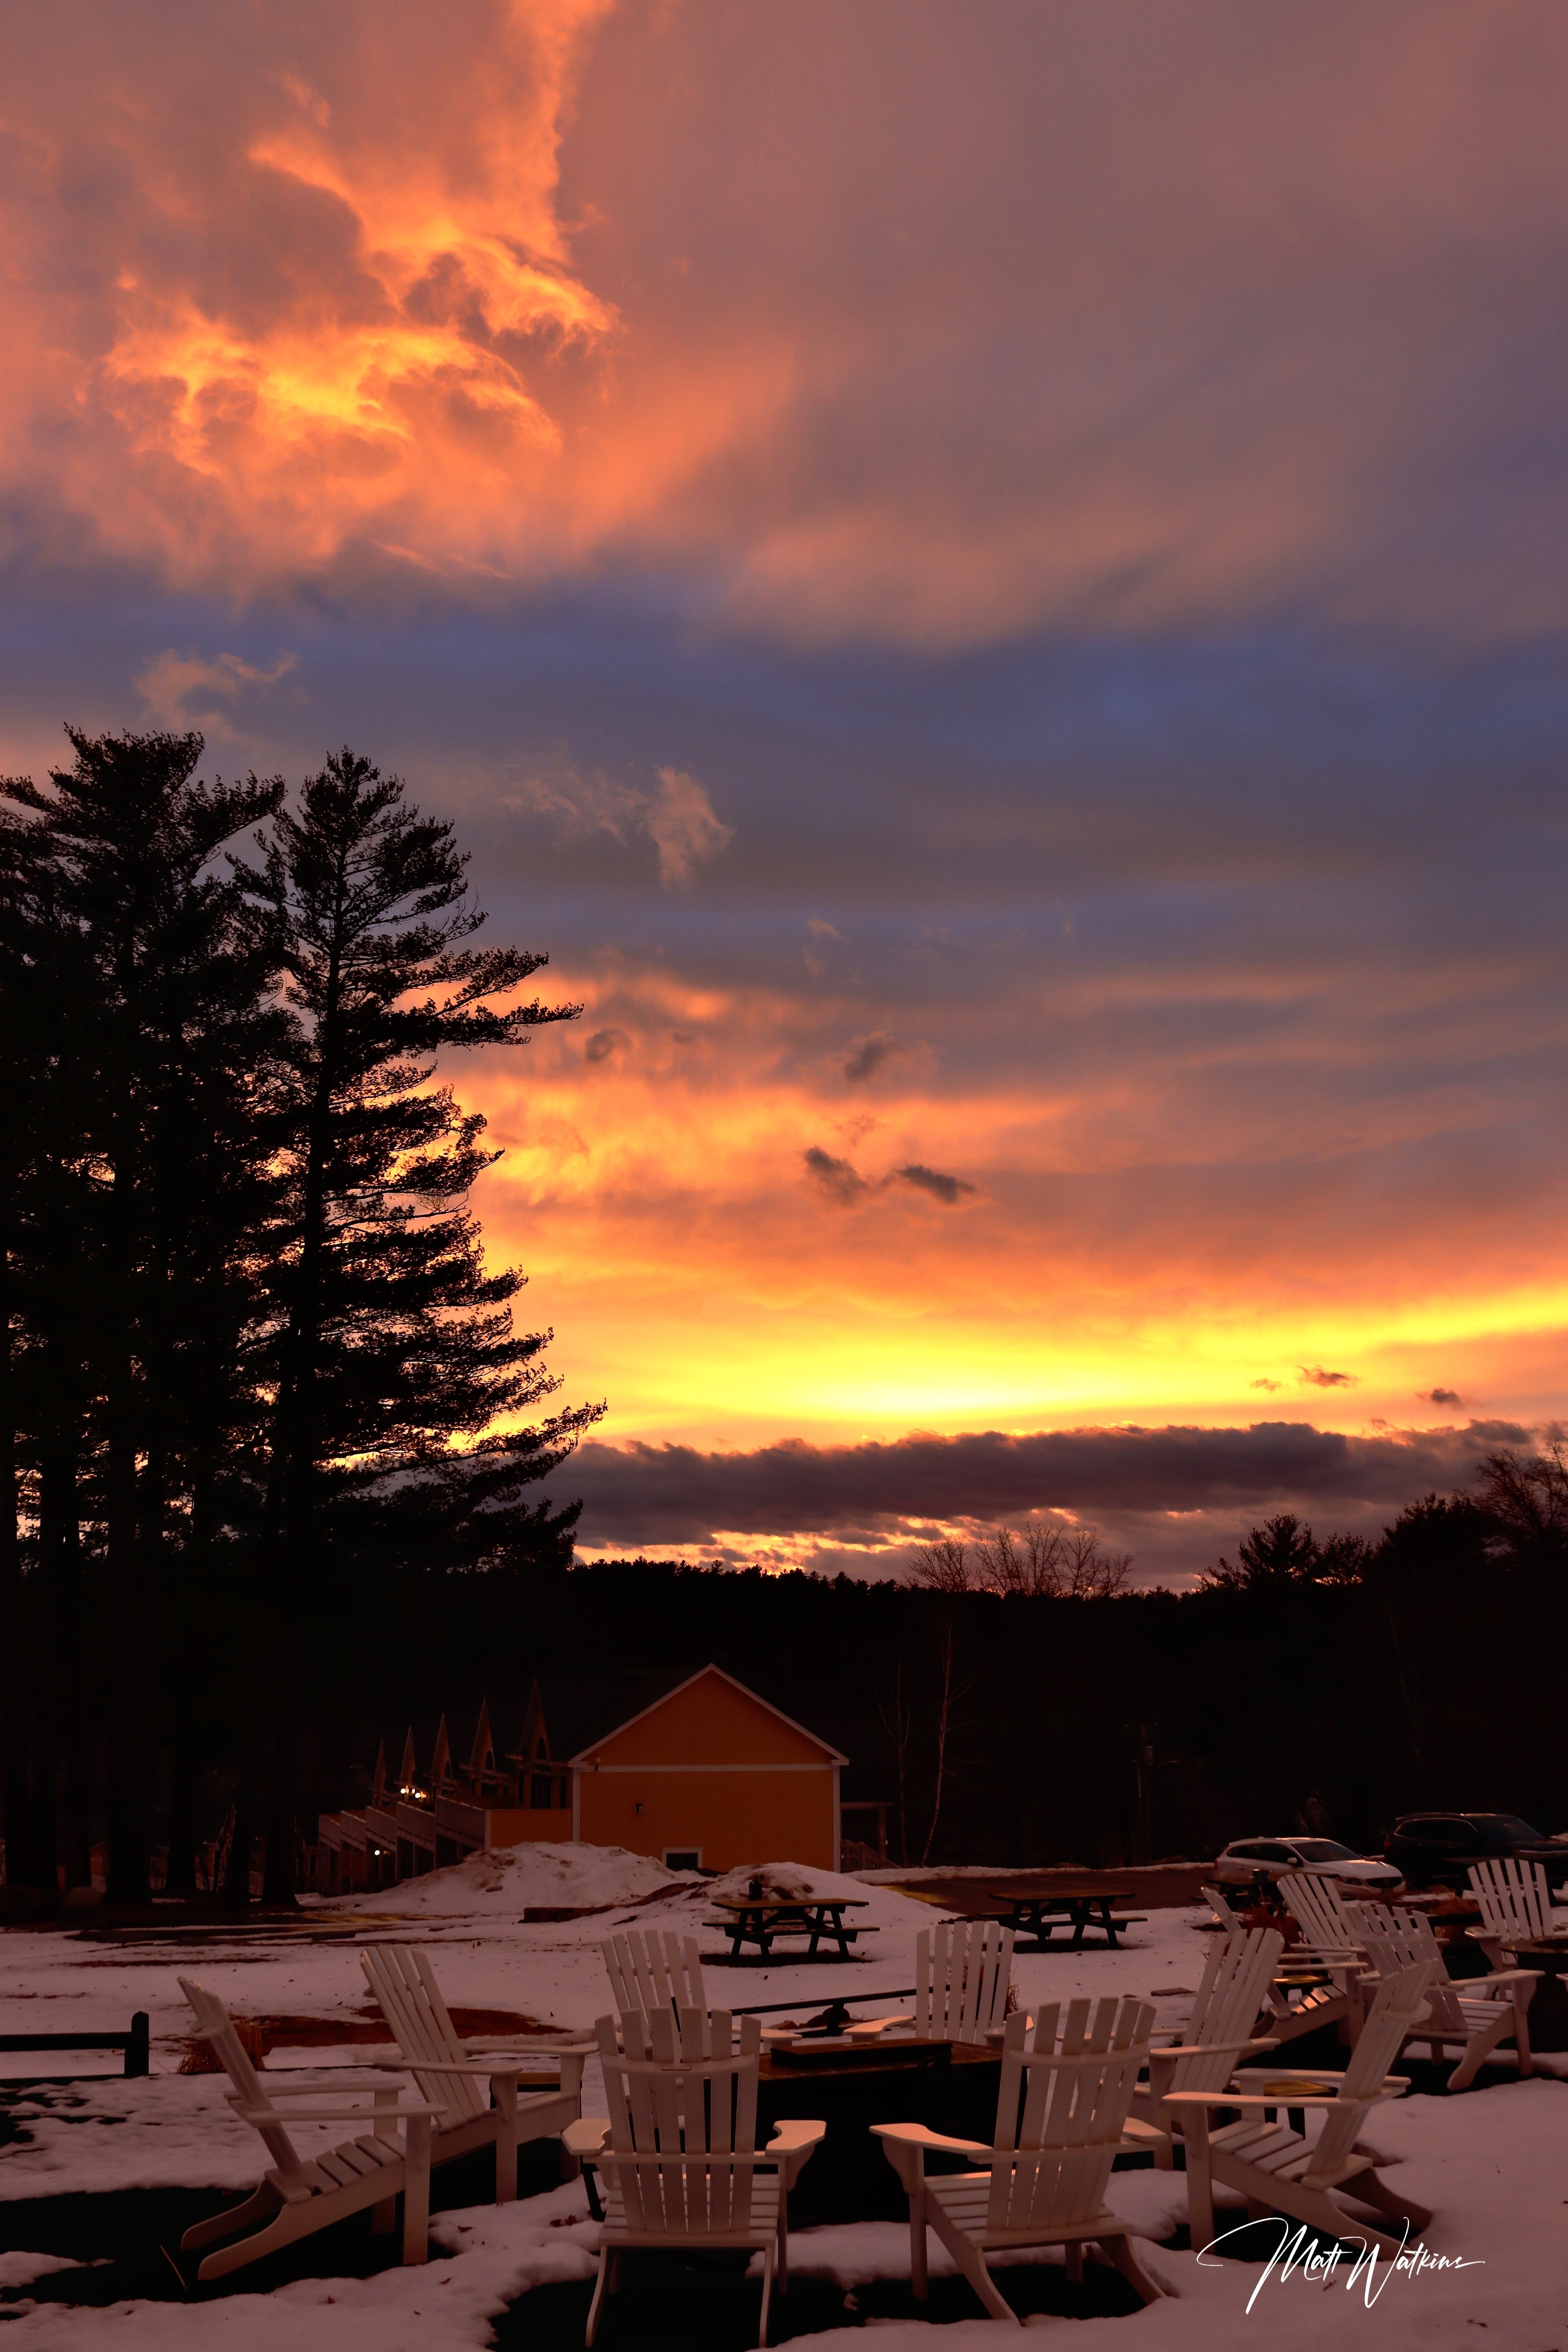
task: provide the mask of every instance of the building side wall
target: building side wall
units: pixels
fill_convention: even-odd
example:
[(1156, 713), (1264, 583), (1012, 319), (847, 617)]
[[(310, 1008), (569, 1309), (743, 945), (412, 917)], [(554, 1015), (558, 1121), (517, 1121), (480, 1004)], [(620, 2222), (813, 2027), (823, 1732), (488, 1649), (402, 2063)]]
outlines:
[(697, 1848), (705, 1869), (723, 1871), (742, 1864), (788, 1859), (815, 1868), (837, 1869), (835, 1769), (822, 1762), (799, 1769), (749, 1769), (738, 1761), (732, 1770), (580, 1769), (576, 1834), (586, 1844), (616, 1845), (658, 1858), (670, 1849)]

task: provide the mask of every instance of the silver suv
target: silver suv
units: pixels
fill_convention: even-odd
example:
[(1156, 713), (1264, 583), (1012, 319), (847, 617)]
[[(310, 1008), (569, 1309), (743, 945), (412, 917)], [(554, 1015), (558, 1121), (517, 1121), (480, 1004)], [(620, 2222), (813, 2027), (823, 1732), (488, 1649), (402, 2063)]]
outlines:
[(1381, 1859), (1356, 1855), (1352, 1850), (1334, 1841), (1311, 1835), (1235, 1841), (1224, 1850), (1215, 1862), (1215, 1880), (1220, 1885), (1250, 1885), (1260, 1870), (1276, 1881), (1287, 1873), (1302, 1872), (1330, 1877), (1345, 1885), (1384, 1894), (1404, 1885), (1400, 1871)]

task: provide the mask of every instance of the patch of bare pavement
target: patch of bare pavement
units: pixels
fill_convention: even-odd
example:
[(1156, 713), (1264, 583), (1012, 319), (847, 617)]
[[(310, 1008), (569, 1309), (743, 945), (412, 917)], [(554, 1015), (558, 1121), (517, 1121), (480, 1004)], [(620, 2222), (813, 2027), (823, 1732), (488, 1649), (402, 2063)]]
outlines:
[(967, 1874), (948, 1877), (921, 1873), (906, 1881), (885, 1879), (879, 1884), (963, 1917), (981, 1917), (1022, 1900), (1070, 1894), (1106, 1895), (1115, 1901), (1150, 1908), (1178, 1907), (1201, 1902), (1201, 1885), (1213, 1878), (1213, 1863), (1172, 1863), (1148, 1867), (1099, 1870), (1061, 1868), (999, 1871), (983, 1876)]

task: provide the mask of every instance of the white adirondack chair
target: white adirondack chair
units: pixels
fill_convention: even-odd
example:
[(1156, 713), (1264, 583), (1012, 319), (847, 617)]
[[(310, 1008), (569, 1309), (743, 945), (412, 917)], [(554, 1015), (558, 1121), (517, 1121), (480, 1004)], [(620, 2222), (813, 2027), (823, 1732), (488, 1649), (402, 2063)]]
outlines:
[(993, 1921), (944, 1923), (934, 1930), (920, 1930), (915, 1946), (916, 1992), (913, 2017), (916, 2038), (973, 2043), (984, 2041), (989, 2029), (1002, 2025), (1006, 2011), (1015, 1933)]
[[(619, 2021), (605, 2017), (596, 2023), (609, 2117), (595, 2120), (600, 2137), (590, 2149), (588, 2119), (570, 2137), (605, 2178), (606, 2210), (599, 2239), (599, 2270), (584, 2339), (594, 2345), (605, 2294), (614, 2291), (618, 2256), (633, 2249), (695, 2252), (752, 2251), (763, 2254), (763, 2276), (759, 2345), (765, 2345), (775, 2265), (780, 2293), (787, 2290), (787, 2191), (826, 2130), (823, 2122), (792, 2119), (777, 2126), (768, 2147), (758, 2150), (755, 2138), (761, 2029), (756, 2018), (742, 2019), (739, 2053), (697, 2058), (630, 2056), (617, 2045), (647, 2036), (657, 2046), (676, 2052), (676, 2025), (669, 2011), (645, 2017), (630, 2011)], [(688, 2011), (686, 2032), (699, 2042), (708, 2026), (705, 2011)]]
[[(611, 2025), (604, 2021), (612, 2034), (615, 2050), (624, 2056), (668, 2066), (689, 2064), (734, 2054), (734, 2019), (731, 2011), (686, 2007), (678, 2013), (662, 2005), (650, 2015), (636, 2009), (626, 2011)], [(579, 2117), (562, 2131), (563, 2145), (569, 2164), (584, 2168), (591, 2214), (596, 2220), (604, 2219), (595, 2181), (597, 2154), (610, 2124), (608, 2116)], [(742, 2021), (742, 2053), (760, 2049), (760, 2021)]]
[[(1079, 2280), (1084, 2243), (1096, 2243), (1148, 2303), (1164, 2292), (1141, 2263), (1130, 2242), (1131, 2225), (1104, 2206), (1104, 2196), (1140, 2069), (1149, 2059), (1153, 2008), (1134, 2000), (1090, 2001), (1072, 2000), (1058, 2034), (1059, 2004), (1041, 2009), (1030, 2039), (1027, 2018), (1019, 2011), (1006, 2019), (994, 2146), (952, 2138), (911, 2123), (872, 2125), (910, 2198), (911, 2286), (919, 2299), (928, 2293), (926, 2231), (934, 2230), (994, 2318), (1016, 2319), (990, 2277), (986, 2253), (1054, 2244), (1066, 2246), (1069, 2275)], [(957, 2153), (976, 2161), (976, 2168), (961, 2174), (927, 2177), (927, 2152)]]
[[(664, 2007), (649, 2015), (637, 2011), (626, 2011), (618, 2021), (621, 2051), (625, 2056), (666, 2064), (689, 2064), (714, 2057), (727, 2057), (734, 2053), (735, 2020), (731, 2011), (685, 2007), (678, 2014)], [(742, 2037), (756, 2032), (752, 2041), (742, 2040), (742, 2051), (760, 2045), (761, 2020), (741, 2020)]]
[[(1340, 2039), (1352, 2045), (1361, 2029), (1364, 2006), (1361, 1987), (1367, 1971), (1361, 1914), (1371, 1906), (1347, 1904), (1331, 1878), (1305, 1873), (1286, 1873), (1278, 1881), (1281, 1897), (1301, 1930), (1300, 1957), (1321, 1968), (1331, 1980), (1332, 1991), (1318, 2006), (1317, 2022), (1329, 2022), (1326, 2013), (1331, 2005), (1339, 2006)], [(1299, 2005), (1303, 2016), (1308, 2013), (1310, 1996)], [(1280, 2038), (1292, 2038), (1288, 2031)]]
[[(1167, 2105), (1183, 2110), (1191, 2242), (1195, 2252), (1209, 2247), (1215, 2239), (1212, 2184), (1216, 2180), (1240, 2192), (1254, 2218), (1270, 2211), (1304, 2222), (1331, 2238), (1359, 2239), (1391, 2255), (1402, 2250), (1402, 2242), (1346, 2211), (1338, 2200), (1345, 2195), (1422, 2231), (1432, 2218), (1429, 2210), (1393, 2191), (1377, 2172), (1377, 2155), (1357, 2146), (1355, 2137), (1369, 2109), (1407, 2089), (1407, 2079), (1386, 2075), (1398, 2048), (1424, 2019), (1431, 1967), (1421, 1963), (1381, 1980), (1348, 2067), (1340, 2076), (1302, 2074), (1295, 2078), (1262, 2074), (1258, 2090), (1196, 2090), (1167, 2094)], [(1322, 2112), (1322, 2130), (1313, 2142), (1270, 2117), (1284, 2105)], [(1243, 2119), (1211, 2133), (1207, 2115), (1215, 2107), (1241, 2107)], [(1333, 2096), (1319, 2095), (1312, 2086), (1328, 2080), (1337, 2083)]]
[(1335, 1884), (1330, 1878), (1302, 1872), (1283, 1874), (1279, 1882), (1280, 1895), (1301, 1930), (1303, 1948), (1321, 1958), (1346, 1958), (1354, 1960), (1361, 1949), (1360, 1906), (1353, 1912), (1342, 1897)]
[(1229, 2082), (1245, 2055), (1275, 2047), (1277, 2036), (1258, 2037), (1255, 2025), (1268, 2000), (1284, 1940), (1276, 1930), (1237, 1929), (1215, 1944), (1209, 1951), (1191, 2015), (1177, 2046), (1151, 2050), (1148, 2083), (1136, 2087), (1124, 2132), (1129, 2142), (1152, 2149), (1159, 2169), (1173, 2167), (1173, 2123), (1179, 2131), (1179, 2118), (1162, 2105), (1166, 2092), (1176, 2089), (1220, 2089)]
[(707, 2002), (697, 1938), (656, 1931), (634, 1932), (613, 1936), (599, 1946), (610, 1979), (612, 1997), (617, 2015), (637, 2012), (650, 2016), (663, 2008), (674, 2013), (688, 2010), (705, 2011)]
[(1469, 1931), (1485, 1951), (1489, 1964), (1496, 1972), (1505, 1969), (1505, 1950), (1521, 1941), (1554, 1940), (1568, 1936), (1568, 1910), (1554, 1907), (1543, 1868), (1539, 1864), (1510, 1857), (1482, 1862), (1468, 1867), (1471, 1894), (1481, 1913), (1481, 1927)]
[(1366, 1956), (1380, 1979), (1418, 1963), (1431, 1967), (1426, 2019), (1407, 2036), (1409, 2044), (1426, 2042), (1434, 2063), (1457, 2048), (1459, 2060), (1446, 2087), (1451, 2093), (1469, 2088), (1483, 2063), (1503, 2043), (1512, 2042), (1521, 2078), (1533, 2072), (1528, 2031), (1528, 2010), (1542, 1971), (1517, 1969), (1475, 1979), (1452, 1980), (1430, 1919), (1422, 1914), (1392, 1908), (1374, 1911), (1364, 1910)]
[[(264, 2082), (246, 2053), (222, 2000), (197, 1983), (180, 1979), (181, 1989), (197, 2019), (196, 2038), (209, 2042), (231, 2080), (227, 2104), (259, 2134), (273, 2162), (258, 2189), (244, 2202), (194, 2226), (182, 2236), (182, 2251), (217, 2244), (200, 2264), (197, 2278), (205, 2284), (369, 2207), (390, 2229), (397, 2195), (404, 2196), (403, 2262), (413, 2265), (427, 2260), (432, 2106), (402, 2099), (399, 2085), (359, 2087), (360, 2098), (374, 2105), (347, 2105), (355, 2087), (322, 2079), (310, 2085)], [(289, 2121), (298, 2124), (355, 2122), (370, 2126), (363, 2135), (316, 2156), (302, 2157), (289, 2135)], [(281, 2111), (281, 2102), (336, 2102), (296, 2108), (291, 2117)]]
[[(1301, 1983), (1291, 1980), (1288, 1959), (1283, 1969), (1273, 1979), (1265, 1993), (1262, 2020), (1271, 2039), (1280, 2043), (1301, 2037), (1329, 2024), (1345, 2028), (1350, 2013), (1350, 1999), (1343, 1986), (1334, 1981)], [(1200, 1891), (1225, 1933), (1244, 1932), (1240, 1916), (1223, 1889), (1207, 1884)]]
[(580, 2113), (584, 2045), (559, 2047), (560, 2088), (522, 2095), (519, 2090), (531, 2071), (516, 2053), (484, 2055), (496, 2046), (482, 2040), (464, 2042), (457, 2033), (428, 1958), (418, 1948), (379, 1945), (361, 1952), (362, 1967), (399, 2049), (395, 2066), (412, 2074), (420, 2093), (437, 2109), (430, 2159), (437, 2165), (492, 2144), (495, 2151), (495, 2196), (498, 2205), (516, 2200), (518, 2144), (538, 2138), (557, 2138)]

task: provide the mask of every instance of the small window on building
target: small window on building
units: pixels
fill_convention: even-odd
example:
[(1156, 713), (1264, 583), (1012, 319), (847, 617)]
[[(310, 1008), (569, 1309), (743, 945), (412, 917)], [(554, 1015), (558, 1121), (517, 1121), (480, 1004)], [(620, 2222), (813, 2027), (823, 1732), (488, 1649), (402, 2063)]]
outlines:
[(664, 1849), (663, 1861), (666, 1868), (674, 1871), (700, 1871), (702, 1867), (701, 1850), (697, 1848)]

